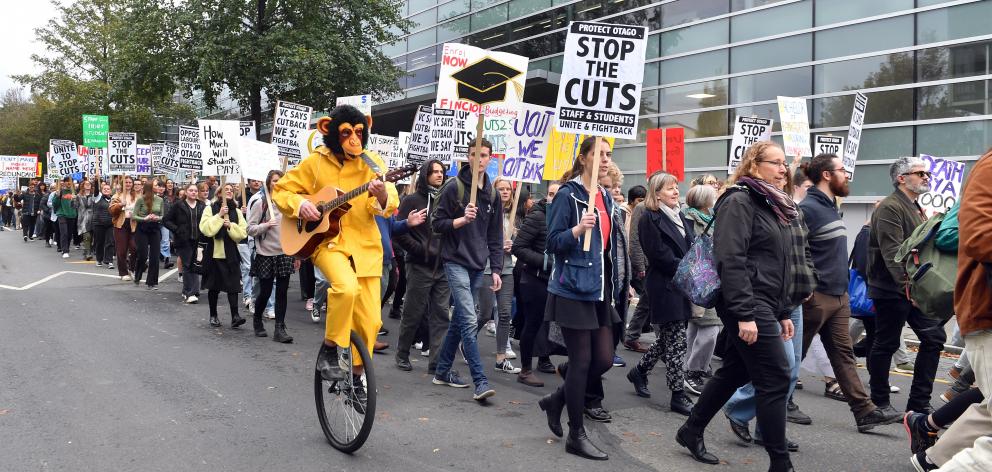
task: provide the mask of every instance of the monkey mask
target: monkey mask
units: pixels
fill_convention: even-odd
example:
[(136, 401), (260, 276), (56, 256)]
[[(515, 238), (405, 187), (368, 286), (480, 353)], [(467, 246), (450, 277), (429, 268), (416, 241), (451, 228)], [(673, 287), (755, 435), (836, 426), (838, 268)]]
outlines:
[(352, 105), (341, 105), (334, 108), (328, 116), (319, 118), (316, 125), (318, 130), (323, 136), (324, 145), (330, 149), (335, 155), (342, 156), (347, 159), (352, 159), (361, 155), (366, 148), (373, 118), (365, 115)]

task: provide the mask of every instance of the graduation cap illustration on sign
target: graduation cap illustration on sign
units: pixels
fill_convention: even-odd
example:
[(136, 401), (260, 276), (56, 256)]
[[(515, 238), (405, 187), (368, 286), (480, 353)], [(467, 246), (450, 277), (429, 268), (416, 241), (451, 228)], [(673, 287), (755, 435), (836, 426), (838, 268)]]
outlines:
[[(481, 105), (486, 103), (504, 101), (506, 97), (506, 82), (520, 75), (522, 72), (499, 62), (491, 58), (487, 57), (458, 71), (450, 76), (458, 82), (457, 91), (459, 99), (467, 100)], [(519, 95), (522, 91), (522, 87), (514, 81), (513, 83)]]

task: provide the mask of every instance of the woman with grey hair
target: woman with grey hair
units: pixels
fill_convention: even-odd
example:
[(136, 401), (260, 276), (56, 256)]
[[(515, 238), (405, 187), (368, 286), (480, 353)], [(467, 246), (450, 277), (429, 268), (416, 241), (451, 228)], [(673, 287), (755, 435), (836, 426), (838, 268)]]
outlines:
[[(690, 394), (699, 395), (702, 391), (705, 381), (711, 375), (709, 371), (710, 361), (714, 353), (719, 332), (723, 325), (714, 308), (704, 308), (692, 304), (692, 317), (689, 321), (686, 332), (687, 344), (687, 358), (685, 366), (686, 373), (685, 388)], [(694, 232), (701, 235), (713, 219), (712, 210), (717, 198), (717, 190), (712, 185), (697, 185), (687, 192), (686, 202), (687, 206), (684, 210), (685, 217), (693, 222)], [(711, 235), (713, 230), (712, 225), (707, 233)]]

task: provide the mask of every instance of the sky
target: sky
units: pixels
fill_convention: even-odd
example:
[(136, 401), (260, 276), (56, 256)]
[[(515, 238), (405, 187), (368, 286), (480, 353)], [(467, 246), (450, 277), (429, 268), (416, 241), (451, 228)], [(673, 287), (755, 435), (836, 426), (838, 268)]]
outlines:
[(56, 15), (57, 9), (47, 0), (0, 0), (0, 36), (0, 94), (10, 88), (19, 86), (10, 77), (11, 75), (38, 72), (30, 58), (32, 54), (44, 54), (44, 47), (35, 41), (34, 29), (45, 25), (47, 21)]

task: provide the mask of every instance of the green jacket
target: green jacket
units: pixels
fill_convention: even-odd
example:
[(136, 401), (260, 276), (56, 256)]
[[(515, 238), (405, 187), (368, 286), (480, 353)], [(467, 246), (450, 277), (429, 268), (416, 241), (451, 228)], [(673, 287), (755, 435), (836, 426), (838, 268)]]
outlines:
[(958, 213), (960, 205), (959, 199), (947, 212), (938, 229), (935, 241), (936, 247), (942, 251), (955, 253), (958, 251), (959, 231)]
[[(73, 204), (75, 198), (72, 192), (68, 190), (62, 190), (59, 197), (53, 201), (53, 207), (59, 217), (68, 218), (73, 219), (77, 217), (77, 212)], [(69, 198), (64, 198), (69, 195)]]

